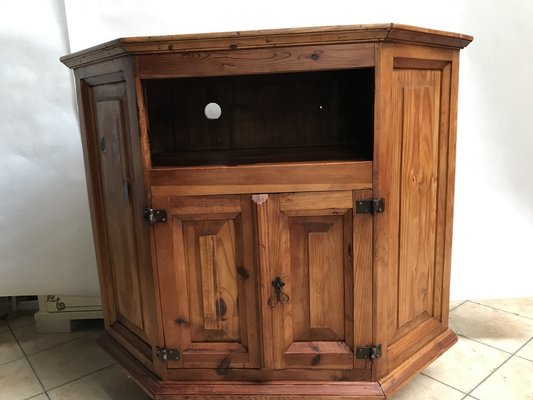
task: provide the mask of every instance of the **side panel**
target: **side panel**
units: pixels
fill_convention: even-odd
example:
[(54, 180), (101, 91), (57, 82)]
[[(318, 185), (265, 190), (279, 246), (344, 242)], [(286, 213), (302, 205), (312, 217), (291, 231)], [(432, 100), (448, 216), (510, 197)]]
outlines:
[(151, 369), (155, 369), (152, 344), (158, 342), (157, 337), (159, 331), (155, 301), (153, 274), (150, 257), (148, 226), (143, 218), (143, 208), (146, 204), (137, 125), (137, 115), (135, 111), (134, 92), (131, 67), (128, 60), (124, 58), (84, 68), (76, 71), (78, 87), (83, 146), (94, 237), (98, 264), (103, 308), (107, 332), (141, 362)]
[(435, 247), (437, 208), (437, 186), (440, 93), (441, 71), (429, 70), (397, 69), (394, 73), (394, 97), (402, 115), (399, 130), (402, 140), (401, 147), (402, 151), (400, 193), (401, 200), (400, 209), (400, 231), (397, 302), (398, 311), (391, 335), (391, 340), (397, 339), (422, 321), (431, 317), (433, 313), (433, 292), (435, 261)]
[(137, 332), (142, 332), (143, 328), (142, 307), (142, 299), (139, 283), (139, 268), (136, 254), (135, 231), (133, 221), (133, 207), (130, 197), (131, 171), (123, 109), (125, 93), (125, 83), (115, 83), (96, 87), (92, 90), (94, 105), (96, 125), (96, 139), (99, 146), (98, 158), (102, 182), (102, 186), (109, 251), (109, 263), (113, 277), (117, 318), (122, 323)]
[[(449, 266), (444, 258), (450, 243), (446, 235), (451, 219), (449, 214), (449, 177), (454, 161), (449, 159), (449, 143), (455, 139), (455, 132), (450, 131), (450, 99), (457, 94), (451, 92), (452, 68), (455, 58), (454, 51), (400, 45), (385, 45), (379, 50), (381, 56), (379, 65), (377, 107), (380, 114), (376, 132), (376, 194), (386, 198), (387, 208), (385, 213), (376, 217), (377, 226), (375, 267), (376, 275), (377, 314), (387, 316), (377, 327), (378, 342), (384, 344), (384, 357), (376, 363), (376, 379), (392, 371), (447, 329), (443, 308), (448, 306)], [(384, 97), (389, 92), (390, 101)]]

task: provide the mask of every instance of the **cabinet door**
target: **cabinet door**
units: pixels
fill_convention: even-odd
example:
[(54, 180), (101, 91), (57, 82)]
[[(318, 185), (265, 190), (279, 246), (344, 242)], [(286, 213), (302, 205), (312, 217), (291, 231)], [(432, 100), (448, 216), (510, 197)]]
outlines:
[[(272, 343), (272, 354), (264, 359), (274, 368), (310, 368), (341, 369), (368, 368), (370, 364), (354, 358), (354, 347), (371, 342), (372, 326), (371, 310), (372, 304), (371, 273), (372, 219), (370, 215), (354, 214), (353, 209), (355, 198), (369, 193), (343, 192), (293, 193), (253, 197), (257, 201), (259, 253), (262, 274), (264, 324), (271, 323), (272, 338), (265, 338), (265, 343)], [(284, 284), (279, 292), (274, 284), (278, 277)], [(263, 331), (268, 332), (266, 324)]]
[(166, 347), (179, 349), (182, 354), (180, 360), (167, 363), (170, 368), (238, 368), (257, 367), (259, 362), (257, 327), (257, 310), (250, 201), (250, 196), (225, 196), (153, 198), (153, 207), (167, 209), (167, 223), (155, 225), (154, 231), (164, 324), (165, 342)]
[[(439, 344), (443, 349), (450, 345), (454, 338), (447, 333), (451, 231), (455, 145), (453, 93), (451, 88), (455, 79), (452, 70), (457, 71), (452, 59), (454, 53), (448, 51), (420, 50), (416, 57), (401, 47), (394, 48), (394, 62), (382, 84), (391, 84), (390, 89), (381, 88), (382, 93), (390, 91), (392, 97), (379, 103), (384, 128), (380, 131), (377, 143), (387, 143), (377, 147), (375, 188), (379, 195), (386, 198), (388, 210), (376, 219), (376, 266), (377, 314), (385, 316), (377, 323), (376, 332), (379, 342), (383, 344), (383, 363), (377, 363), (376, 379), (392, 372), (417, 353), (427, 355), (423, 349), (440, 336), (445, 341)], [(433, 60), (423, 60), (427, 56)]]
[(142, 213), (145, 200), (142, 172), (138, 158), (138, 135), (130, 106), (127, 85), (124, 81), (93, 86), (82, 84), (84, 131), (83, 139), (94, 233), (102, 292), (103, 306), (107, 331), (118, 340), (126, 339), (122, 344), (129, 346), (130, 342), (135, 344), (128, 349), (149, 365), (152, 357), (150, 344), (157, 332), (153, 311), (154, 301), (152, 274), (150, 263), (148, 232)]

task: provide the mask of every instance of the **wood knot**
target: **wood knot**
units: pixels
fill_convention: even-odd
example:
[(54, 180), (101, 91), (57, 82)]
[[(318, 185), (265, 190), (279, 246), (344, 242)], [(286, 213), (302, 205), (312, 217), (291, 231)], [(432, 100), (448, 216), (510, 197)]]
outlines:
[(248, 279), (250, 276), (248, 271), (244, 268), (239, 266), (238, 268), (237, 266), (237, 271), (239, 275), (241, 275), (244, 279)]
[(188, 327), (190, 325), (188, 321), (184, 318), (182, 317), (178, 317), (175, 321), (176, 324), (182, 326)]
[(216, 373), (219, 375), (226, 375), (229, 371), (230, 359), (229, 357), (225, 357), (220, 363), (218, 367), (216, 369)]
[(227, 313), (227, 306), (223, 298), (218, 298), (216, 301), (215, 308), (217, 317), (222, 320), (223, 320)]
[(311, 365), (314, 366), (315, 366), (320, 363), (321, 359), (321, 356), (318, 354), (314, 356), (311, 361)]

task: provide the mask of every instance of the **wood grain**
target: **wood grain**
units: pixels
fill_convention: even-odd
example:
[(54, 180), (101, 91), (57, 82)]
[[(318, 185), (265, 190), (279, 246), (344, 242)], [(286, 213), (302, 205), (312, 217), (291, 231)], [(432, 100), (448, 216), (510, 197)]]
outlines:
[[(152, 166), (236, 165), (281, 162), (338, 161), (371, 160), (372, 130), (372, 68), (359, 69), (322, 71), (318, 72), (265, 74), (259, 75), (163, 79), (148, 79), (143, 82), (150, 124), (149, 130)], [(206, 118), (204, 111), (208, 103), (217, 103), (221, 109), (220, 117), (213, 119)]]
[(99, 153), (100, 167), (102, 180), (111, 263), (116, 293), (117, 311), (125, 320), (127, 324), (133, 324), (137, 329), (142, 330), (143, 325), (140, 290), (138, 276), (138, 266), (136, 262), (133, 223), (132, 207), (129, 195), (130, 187), (130, 165), (125, 134), (124, 118), (120, 96), (124, 96), (125, 88), (124, 84), (102, 86), (92, 90), (95, 98), (95, 116), (97, 123), (97, 139), (101, 149)]
[[(456, 155), (457, 134), (458, 92), (459, 70), (459, 53), (455, 52), (449, 71), (450, 92), (449, 99), (449, 114), (446, 119), (448, 128), (448, 144), (446, 178), (445, 215), (442, 229), (444, 237), (443, 241), (444, 251), (442, 265), (442, 292), (440, 293), (442, 301), (441, 306), (441, 312), (436, 314), (440, 317), (440, 321), (444, 326), (448, 326), (450, 286), (452, 245), (454, 199)], [(443, 105), (445, 111), (447, 107)]]
[[(101, 342), (155, 399), (382, 399), (396, 391), (426, 365), (454, 343), (456, 336), (447, 329), (455, 159), (458, 68), (458, 51), (472, 40), (469, 36), (394, 24), (121, 39), (63, 58), (64, 63), (75, 66), (89, 191), (107, 328)], [(374, 215), (354, 213), (355, 201), (385, 197), (385, 212)], [(223, 119), (213, 123), (198, 112), (210, 96), (223, 105)], [(143, 206), (166, 209), (168, 220), (149, 227), (142, 217)], [(382, 344), (382, 357), (372, 362), (354, 358), (356, 347)], [(155, 357), (155, 345), (180, 349), (180, 360), (166, 362)], [(270, 306), (268, 301), (276, 293), (271, 282), (279, 276), (289, 302)]]
[(427, 366), (457, 342), (457, 337), (451, 330), (446, 330), (428, 343), (413, 356), (397, 367), (381, 380), (379, 382), (387, 398), (398, 392), (403, 387), (408, 383), (410, 378), (415, 376)]
[[(353, 200), (351, 192), (335, 192), (331, 193), (298, 193), (281, 195), (280, 204), (277, 213), (281, 232), (271, 239), (276, 247), (282, 250), (277, 253), (282, 258), (273, 263), (282, 267), (277, 271), (285, 280), (284, 290), (290, 297), (290, 301), (272, 313), (276, 321), (273, 332), (275, 336), (284, 337), (274, 354), (277, 366), (288, 368), (353, 368), (353, 308), (345, 309), (345, 305), (353, 306), (353, 259), (351, 255), (352, 247), (352, 214)], [(331, 204), (338, 206), (347, 205), (345, 209), (338, 208), (332, 209)]]
[(179, 168), (157, 168), (151, 170), (150, 175), (152, 185), (151, 190), (153, 196), (187, 196), (206, 195), (260, 193), (345, 190), (366, 189), (372, 187), (372, 162), (348, 162), (346, 163), (319, 163), (273, 164), (261, 166), (215, 167)]
[(279, 203), (279, 195), (272, 195), (265, 194), (254, 196), (253, 213), (256, 221), (255, 228), (255, 243), (259, 274), (260, 313), (262, 352), (262, 367), (266, 369), (273, 369), (279, 367), (279, 358), (275, 343), (280, 342), (278, 333), (283, 329), (283, 318), (276, 315), (280, 313), (280, 308), (272, 310), (269, 304), (269, 300), (272, 294), (272, 281), (275, 277), (280, 275), (278, 260), (279, 256), (279, 239), (280, 223), (278, 215)]
[[(414, 48), (399, 45), (394, 47), (394, 58), (402, 61), (394, 63), (393, 103), (398, 108), (393, 113), (393, 123), (402, 140), (402, 156), (399, 170), (401, 174), (399, 198), (399, 216), (398, 223), (400, 235), (397, 270), (393, 269), (389, 277), (389, 320), (388, 371), (392, 370), (416, 354), (430, 340), (445, 330), (447, 323), (441, 324), (444, 303), (443, 291), (449, 288), (449, 283), (445, 283), (444, 256), (445, 251), (444, 234), (446, 223), (446, 196), (448, 180), (448, 147), (450, 115), (450, 98), (455, 96), (451, 93), (450, 78), (454, 54), (451, 50)], [(424, 52), (427, 61), (423, 64)]]
[[(374, 342), (373, 333), (374, 320), (373, 271), (373, 263), (372, 259), (373, 251), (373, 217), (369, 214), (363, 214), (353, 213), (353, 237), (346, 237), (353, 247), (352, 252), (347, 254), (348, 260), (353, 266), (353, 270), (350, 274), (346, 274), (346, 281), (345, 285), (354, 284), (353, 298), (346, 298), (346, 310), (354, 309), (353, 324), (347, 326), (353, 336), (354, 348), (362, 347), (381, 342)], [(366, 200), (372, 198), (372, 190), (362, 190), (353, 192), (353, 196), (352, 203), (361, 200)], [(371, 368), (371, 362), (368, 360), (354, 359), (354, 368)], [(377, 359), (374, 363), (374, 365), (382, 360)]]
[(345, 68), (343, 69), (368, 67), (374, 65), (372, 44), (348, 45), (307, 46), (246, 50), (233, 50), (201, 52), (189, 52), (138, 56), (139, 76), (144, 79), (153, 78), (232, 75), (237, 73), (242, 75), (319, 70)]
[[(118, 360), (149, 395), (156, 398), (183, 400), (194, 398), (208, 400), (214, 397), (230, 400), (236, 398), (262, 400), (284, 399), (297, 400), (319, 400), (330, 397), (341, 400), (384, 400), (383, 391), (378, 383), (366, 382), (353, 382), (303, 379), (299, 381), (294, 381), (283, 379), (275, 381), (271, 380), (261, 382), (249, 380), (245, 382), (241, 380), (237, 383), (230, 381), (218, 382), (184, 379), (179, 382), (166, 381), (160, 380), (128, 353), (122, 346), (106, 333), (99, 340), (100, 344)], [(302, 371), (300, 373), (313, 374), (313, 372)], [(326, 371), (315, 371), (317, 373), (322, 374)]]
[(391, 292), (393, 295), (396, 289), (390, 279), (394, 279), (394, 273), (397, 267), (399, 196), (399, 184), (400, 176), (399, 172), (401, 143), (399, 134), (395, 134), (395, 122), (399, 117), (392, 99), (393, 75), (393, 46), (389, 44), (378, 44), (376, 48), (376, 76), (374, 138), (374, 152), (373, 197), (386, 199), (386, 212), (374, 217), (373, 270), (373, 299), (375, 308), (373, 322), (373, 343), (382, 344), (382, 358), (376, 361), (372, 367), (373, 380), (377, 380), (388, 373), (387, 345), (389, 341), (389, 320), (395, 315), (396, 310), (390, 307)]
[[(224, 360), (228, 360), (227, 368), (240, 368), (256, 366), (259, 359), (256, 311), (257, 307), (255, 295), (255, 266), (252, 255), (242, 246), (250, 246), (251, 228), (250, 198), (238, 196), (213, 196), (194, 200), (190, 198), (166, 198), (166, 206), (170, 228), (162, 226), (155, 229), (163, 235), (169, 235), (168, 229), (172, 229), (171, 240), (156, 237), (159, 268), (164, 282), (160, 282), (163, 298), (167, 299), (162, 305), (168, 321), (165, 327), (166, 344), (182, 350), (183, 354), (181, 361), (168, 363), (170, 368), (218, 368)], [(240, 269), (246, 271), (247, 279), (238, 273)]]
[(112, 41), (62, 57), (61, 61), (66, 65), (72, 68), (88, 65), (117, 57), (126, 54), (142, 54), (182, 52), (215, 51), (234, 49), (258, 49), (275, 47), (335, 44), (344, 43), (373, 43), (385, 41), (405, 43), (425, 44), (434, 46), (456, 48), (463, 48), (471, 42), (473, 38), (467, 35), (411, 26), (406, 25), (387, 23), (389, 24), (375, 24), (317, 27), (218, 33), (124, 38)]
[(433, 286), (434, 278), (437, 196), (437, 180), (440, 103), (440, 87), (441, 75), (440, 71), (400, 70), (396, 72), (396, 79), (401, 82), (409, 82), (403, 89), (401, 103), (403, 107), (402, 142), (400, 233), (400, 248), (398, 302), (398, 326), (401, 327), (425, 311), (432, 314), (433, 308)]

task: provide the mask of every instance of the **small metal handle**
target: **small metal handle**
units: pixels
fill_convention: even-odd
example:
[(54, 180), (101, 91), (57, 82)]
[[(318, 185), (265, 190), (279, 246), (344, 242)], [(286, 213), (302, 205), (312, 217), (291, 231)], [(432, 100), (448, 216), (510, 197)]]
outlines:
[(278, 303), (283, 304), (287, 304), (289, 301), (289, 296), (281, 291), (285, 284), (278, 275), (272, 282), (273, 291), (271, 296), (268, 301), (269, 307), (275, 307)]

